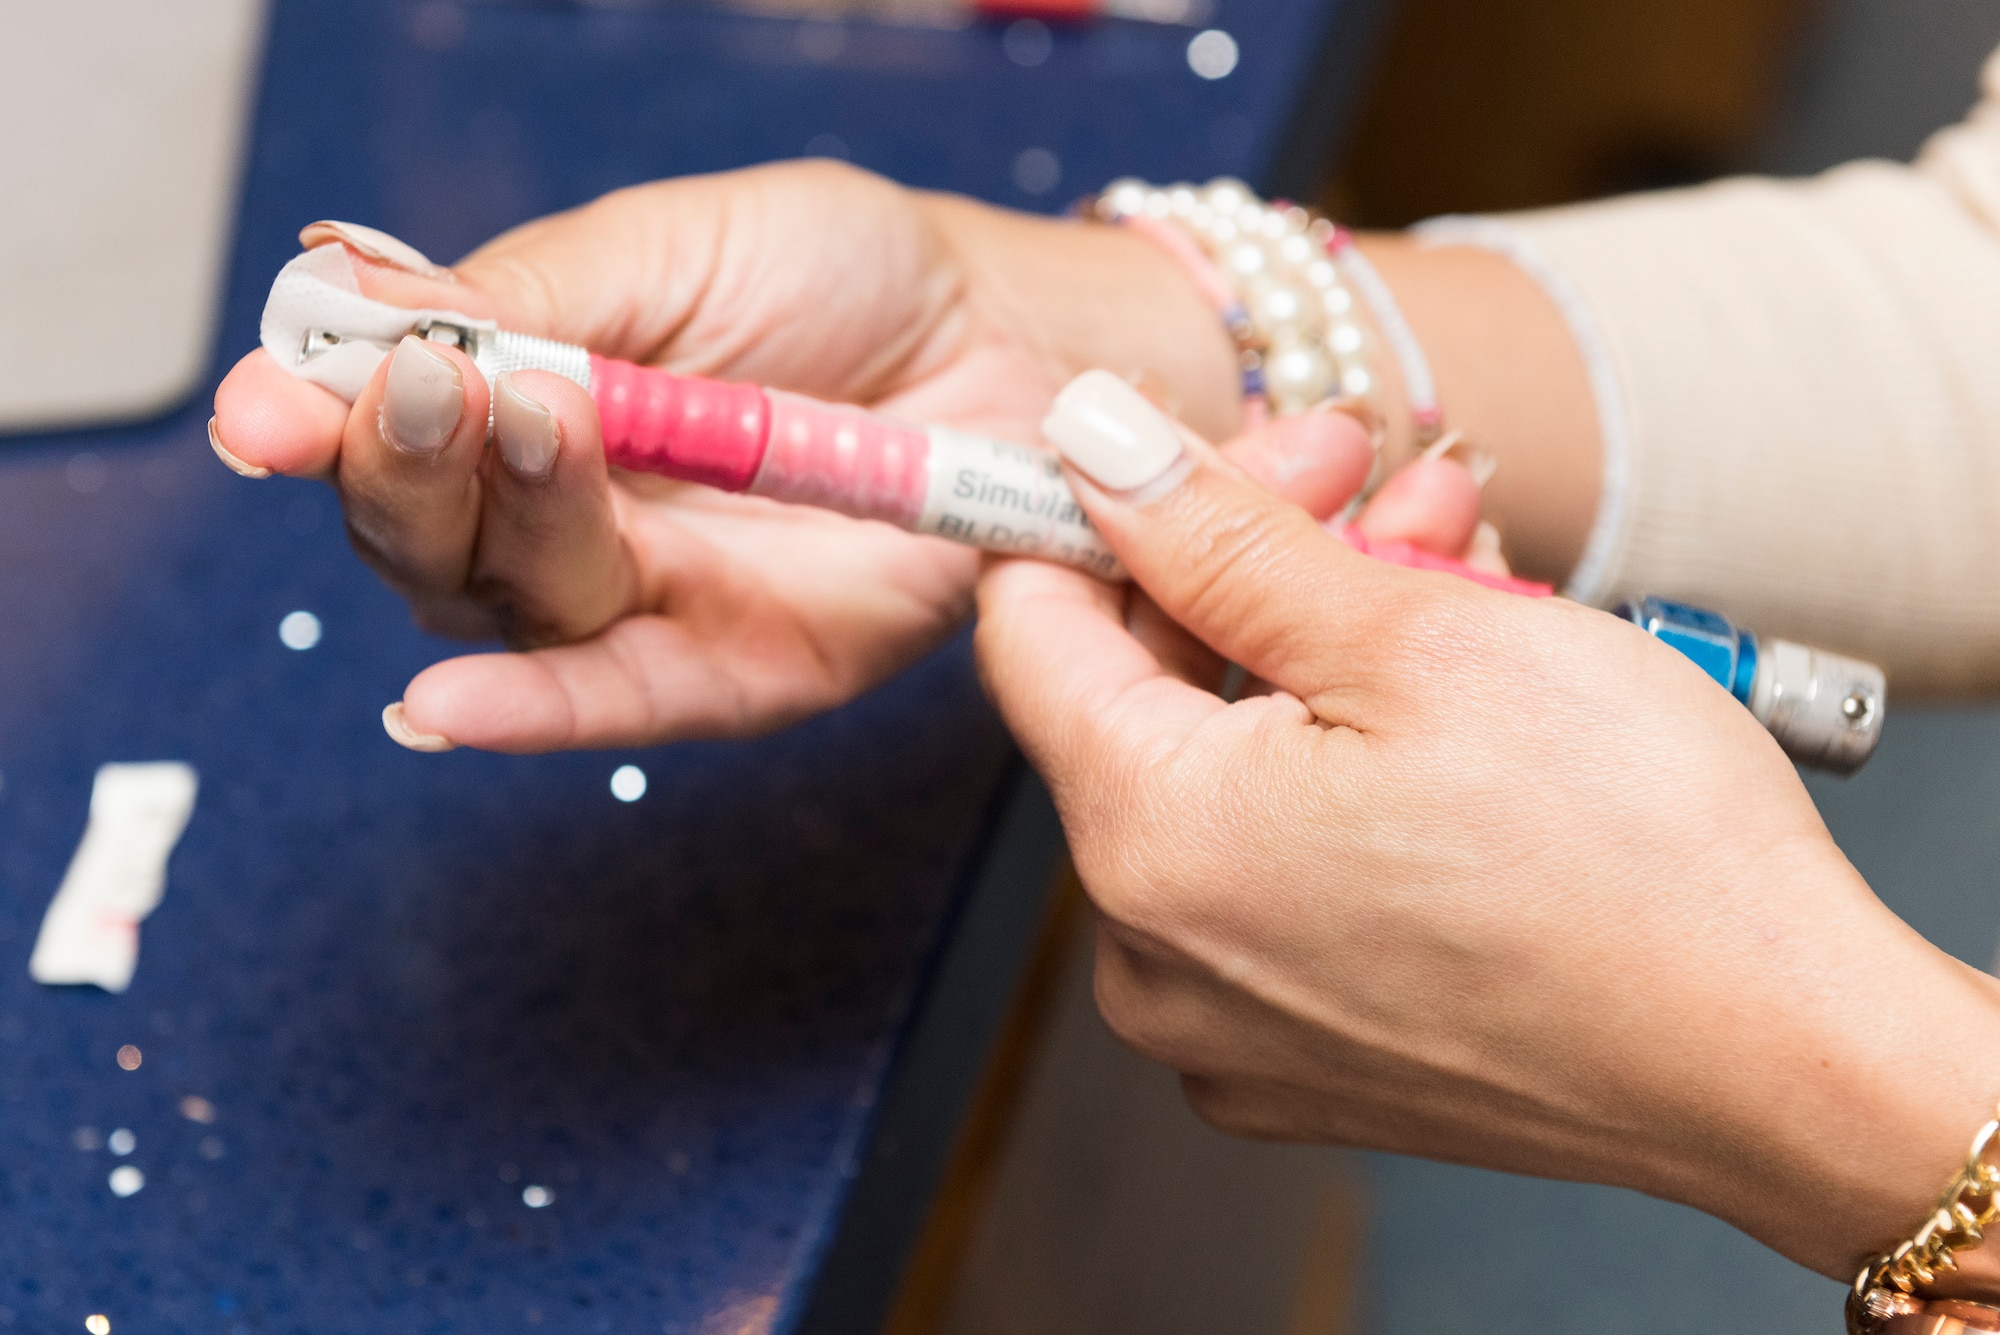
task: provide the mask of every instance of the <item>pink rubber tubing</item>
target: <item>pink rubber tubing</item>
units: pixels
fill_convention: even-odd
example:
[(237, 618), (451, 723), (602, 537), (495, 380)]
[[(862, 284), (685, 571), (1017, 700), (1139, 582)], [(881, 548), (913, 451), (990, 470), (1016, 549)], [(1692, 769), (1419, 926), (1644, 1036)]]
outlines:
[(854, 407), (834, 405), (793, 394), (768, 391), (771, 419), (768, 449), (752, 490), (773, 499), (834, 509), (854, 517), (879, 519), (911, 530), (918, 526), (928, 490), (931, 441), (928, 432)]
[[(757, 387), (677, 374), (591, 355), (591, 383), (602, 426), (607, 462), (614, 466), (832, 510), (854, 517), (879, 519), (908, 529), (917, 526), (927, 492), (930, 439), (925, 431), (862, 410)], [(1372, 542), (1350, 524), (1337, 532), (1356, 551), (1393, 564), (1454, 574), (1496, 590), (1532, 597), (1552, 596), (1550, 585), (1485, 572), (1402, 542)]]
[(1539, 598), (1552, 597), (1554, 592), (1551, 585), (1488, 572), (1475, 568), (1462, 561), (1433, 554), (1404, 541), (1371, 542), (1354, 524), (1338, 529), (1338, 536), (1358, 552), (1406, 568), (1430, 570), (1453, 574), (1498, 591)]
[(613, 466), (701, 483), (734, 492), (747, 490), (758, 473), (771, 431), (767, 397), (758, 387), (683, 376), (591, 355), (591, 391), (599, 410), (607, 461)]
[(833, 510), (858, 518), (876, 518), (908, 528), (917, 524), (926, 492), (929, 438), (925, 431), (858, 409), (745, 385), (677, 374), (592, 355), (591, 382), (602, 425), (607, 462), (615, 466)]

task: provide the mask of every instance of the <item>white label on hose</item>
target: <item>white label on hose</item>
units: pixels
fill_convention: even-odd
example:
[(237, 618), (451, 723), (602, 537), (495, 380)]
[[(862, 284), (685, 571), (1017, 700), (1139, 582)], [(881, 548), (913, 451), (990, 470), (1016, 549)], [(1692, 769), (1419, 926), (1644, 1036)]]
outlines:
[(1057, 457), (1051, 452), (931, 426), (927, 489), (916, 529), (986, 549), (1064, 562), (1106, 579), (1123, 578), (1122, 567), (1090, 524), (1063, 477)]
[(178, 762), (103, 765), (97, 772), (84, 836), (46, 913), (28, 966), (32, 978), (46, 984), (95, 984), (111, 992), (122, 992), (130, 985), (138, 955), (138, 925), (158, 904), (164, 892), (167, 860), (192, 814), (197, 788), (195, 770)]

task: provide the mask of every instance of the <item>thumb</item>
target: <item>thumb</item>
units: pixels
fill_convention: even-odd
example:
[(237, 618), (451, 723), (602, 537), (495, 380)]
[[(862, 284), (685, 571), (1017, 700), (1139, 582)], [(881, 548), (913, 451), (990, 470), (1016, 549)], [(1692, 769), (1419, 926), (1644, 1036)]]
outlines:
[(1401, 570), (1367, 558), (1326, 534), (1307, 512), (1264, 490), (1113, 374), (1092, 370), (1072, 381), (1058, 396), (1042, 430), (1070, 467), (1072, 486), (1091, 520), (1139, 584), (1168, 615), (1248, 672), (1308, 701), (1368, 685), (1389, 667), (1381, 650), (1402, 640), (1415, 610), (1478, 590), (1449, 576)]

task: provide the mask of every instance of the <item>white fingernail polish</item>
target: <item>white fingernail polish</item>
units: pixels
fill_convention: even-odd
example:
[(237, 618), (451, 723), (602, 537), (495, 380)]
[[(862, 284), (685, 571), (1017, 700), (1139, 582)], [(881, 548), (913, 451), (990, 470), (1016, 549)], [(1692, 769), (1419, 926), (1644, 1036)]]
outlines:
[(504, 461), (513, 472), (527, 479), (540, 479), (552, 471), (560, 445), (559, 425), (548, 408), (521, 391), (516, 385), (512, 372), (499, 377), (495, 389), (494, 414), (497, 442)]
[(300, 244), (307, 250), (336, 240), (369, 260), (428, 277), (454, 280), (450, 270), (436, 264), (412, 246), (380, 230), (356, 224), (327, 220), (310, 224), (300, 233)]
[(1142, 487), (1162, 477), (1181, 457), (1185, 445), (1176, 425), (1129, 384), (1106, 370), (1090, 370), (1075, 378), (1059, 393), (1042, 425), (1043, 434), (1072, 465), (1106, 490), (1123, 492)]
[(456, 744), (443, 735), (417, 732), (407, 721), (403, 702), (397, 701), (384, 708), (382, 718), (383, 726), (390, 737), (400, 745), (415, 752), (438, 753), (453, 750)]
[(463, 387), (458, 368), (450, 359), (414, 336), (403, 337), (390, 361), (379, 418), (382, 435), (398, 451), (421, 458), (435, 455), (449, 441), (463, 414)]

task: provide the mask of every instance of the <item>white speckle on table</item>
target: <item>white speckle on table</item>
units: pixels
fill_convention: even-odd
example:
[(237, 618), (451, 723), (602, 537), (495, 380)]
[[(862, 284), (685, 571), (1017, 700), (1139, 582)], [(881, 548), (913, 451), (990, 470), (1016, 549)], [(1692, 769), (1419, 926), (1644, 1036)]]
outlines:
[(279, 625), (279, 638), (287, 648), (301, 652), (312, 649), (319, 643), (322, 636), (322, 626), (320, 620), (310, 611), (296, 610), (283, 617)]
[(628, 803), (635, 802), (645, 795), (648, 785), (647, 776), (643, 770), (634, 765), (627, 764), (617, 768), (611, 777), (610, 788), (613, 795), (619, 801)]
[(1206, 80), (1218, 80), (1226, 77), (1235, 70), (1239, 59), (1239, 47), (1232, 35), (1222, 29), (1206, 29), (1191, 39), (1187, 48), (1187, 60), (1192, 72)]

